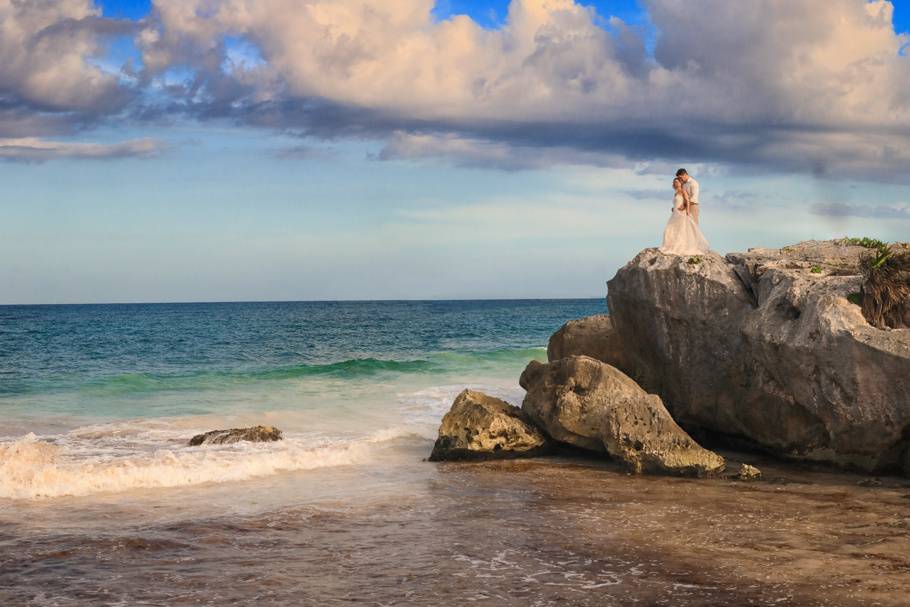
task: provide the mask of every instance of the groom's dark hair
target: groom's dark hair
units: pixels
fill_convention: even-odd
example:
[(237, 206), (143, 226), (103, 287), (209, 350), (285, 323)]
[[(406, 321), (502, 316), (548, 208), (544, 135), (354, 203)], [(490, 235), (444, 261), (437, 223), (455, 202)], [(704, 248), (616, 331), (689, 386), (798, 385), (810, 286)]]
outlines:
[(676, 175), (678, 177), (682, 175), (688, 175), (688, 174), (685, 168), (681, 168), (677, 170)]

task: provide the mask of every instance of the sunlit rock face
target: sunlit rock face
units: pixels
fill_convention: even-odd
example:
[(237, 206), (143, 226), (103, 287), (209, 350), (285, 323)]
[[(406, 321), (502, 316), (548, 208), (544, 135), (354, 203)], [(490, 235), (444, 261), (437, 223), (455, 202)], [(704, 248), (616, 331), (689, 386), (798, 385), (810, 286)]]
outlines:
[(533, 360), (527, 367), (519, 380), (527, 392), (522, 408), (534, 422), (555, 440), (594, 452), (605, 453), (623, 464), (630, 472), (669, 474), (688, 476), (708, 476), (722, 471), (725, 465), (723, 458), (701, 447), (673, 420), (658, 396), (648, 393), (615, 367), (586, 356), (572, 356), (544, 364)]
[(443, 420), (429, 461), (502, 459), (540, 455), (549, 450), (549, 443), (544, 434), (533, 425), (522, 410), (504, 401), (473, 390), (464, 390), (457, 397)]
[(677, 421), (690, 431), (701, 430), (743, 439), (779, 455), (828, 462), (870, 470), (910, 470), (910, 330), (876, 329), (866, 321), (857, 302), (862, 283), (858, 262), (869, 250), (837, 243), (809, 241), (780, 249), (753, 249), (746, 253), (684, 257), (663, 255), (655, 249), (646, 249), (620, 269), (608, 285), (608, 302), (613, 328), (609, 338), (615, 342), (604, 358), (634, 378), (645, 390), (660, 395)]

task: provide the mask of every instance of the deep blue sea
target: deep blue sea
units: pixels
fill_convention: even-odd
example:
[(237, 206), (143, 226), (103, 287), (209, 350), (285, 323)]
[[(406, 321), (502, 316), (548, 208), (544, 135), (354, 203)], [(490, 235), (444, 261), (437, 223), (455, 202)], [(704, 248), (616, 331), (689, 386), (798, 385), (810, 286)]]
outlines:
[[(480, 388), (520, 405), (519, 373), (531, 359), (544, 359), (547, 338), (567, 320), (606, 311), (603, 299), (573, 300), (222, 303), (34, 306), (0, 306), (0, 498), (37, 499), (238, 481), (285, 472), (337, 465), (354, 465), (369, 457), (370, 450), (419, 439), (429, 447), (439, 422), (455, 395), (466, 387)], [(283, 429), (286, 439), (279, 444), (190, 449), (185, 441), (198, 431), (263, 423)]]

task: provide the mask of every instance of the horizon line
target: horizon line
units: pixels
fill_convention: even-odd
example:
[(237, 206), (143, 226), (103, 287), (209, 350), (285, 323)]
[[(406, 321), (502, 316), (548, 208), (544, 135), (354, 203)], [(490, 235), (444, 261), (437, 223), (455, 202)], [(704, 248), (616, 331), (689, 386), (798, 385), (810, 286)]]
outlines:
[(47, 303), (0, 303), (0, 307), (75, 306), (118, 306), (141, 305), (192, 305), (215, 304), (250, 304), (273, 303), (411, 303), (434, 302), (476, 302), (487, 301), (491, 302), (518, 301), (555, 301), (596, 300), (605, 299), (605, 296), (584, 296), (582, 297), (528, 297), (450, 298), (378, 299), (310, 299), (288, 300), (281, 299), (269, 300), (207, 300), (143, 301), (79, 302)]

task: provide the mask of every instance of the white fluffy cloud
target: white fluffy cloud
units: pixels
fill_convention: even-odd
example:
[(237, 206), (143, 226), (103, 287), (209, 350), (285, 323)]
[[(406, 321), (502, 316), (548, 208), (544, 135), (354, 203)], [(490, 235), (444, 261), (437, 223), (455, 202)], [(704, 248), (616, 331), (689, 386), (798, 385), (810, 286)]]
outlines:
[(137, 26), (130, 22), (104, 19), (92, 0), (0, 0), (0, 148), (0, 158), (35, 161), (64, 157), (99, 158), (148, 155), (161, 146), (149, 140), (134, 140), (113, 144), (67, 143), (44, 139), (48, 136), (72, 133), (110, 117), (125, 108), (133, 97), (133, 91), (122, 85), (118, 74), (100, 68), (96, 60), (106, 51), (106, 43), (112, 36), (130, 34)]
[[(647, 51), (640, 31), (572, 0), (512, 0), (504, 26), (486, 30), (464, 15), (437, 22), (429, 0), (156, 0), (152, 16), (143, 22), (136, 38), (145, 65), (139, 81), (154, 91), (154, 108), (140, 107), (141, 115), (180, 111), (200, 118), (217, 117), (324, 137), (363, 136), (387, 141), (385, 157), (435, 155), (466, 163), (485, 159), (510, 169), (563, 161), (613, 165), (619, 156), (631, 163), (655, 160), (721, 163), (886, 179), (902, 176), (910, 155), (910, 58), (900, 53), (910, 39), (893, 31), (891, 3), (886, 0), (752, 0), (743, 3), (714, 0), (642, 0), (657, 33), (653, 55)], [(89, 0), (0, 1), (1, 45), (9, 64), (0, 67), (0, 87), (9, 95), (52, 110), (116, 108), (123, 87), (89, 61), (110, 23), (102, 19)], [(232, 62), (231, 45), (240, 38), (260, 54), (254, 61)], [(182, 86), (173, 86), (173, 73), (192, 74)]]
[(130, 30), (129, 24), (100, 18), (100, 11), (91, 0), (0, 0), (0, 82), (0, 94), (8, 104), (19, 104), (43, 111), (86, 111), (92, 113), (117, 109), (126, 101), (125, 91), (119, 86), (117, 77), (97, 67), (91, 60), (103, 51), (103, 40), (105, 36)]
[[(507, 153), (499, 146), (536, 147), (604, 155), (624, 154), (634, 161), (656, 157), (758, 164), (776, 169), (880, 175), (890, 174), (910, 161), (910, 58), (899, 55), (908, 39), (892, 29), (892, 5), (885, 0), (753, 0), (747, 3), (709, 0), (646, 0), (645, 5), (658, 34), (654, 57), (648, 56), (640, 36), (614, 17), (602, 28), (593, 9), (569, 0), (513, 0), (504, 27), (488, 31), (463, 15), (437, 23), (432, 17), (432, 0), (155, 0), (156, 22), (141, 35), (147, 68), (155, 73), (180, 63), (200, 71), (193, 95), (200, 99), (200, 83), (214, 82), (207, 101), (248, 119), (325, 135), (359, 130), (397, 133), (388, 149), (390, 154), (422, 148), (447, 157), (463, 149), (468, 158)], [(223, 74), (224, 36), (240, 36), (254, 44), (262, 54), (263, 63)], [(223, 85), (225, 75), (246, 86), (245, 98), (218, 99), (218, 91), (239, 92)]]

